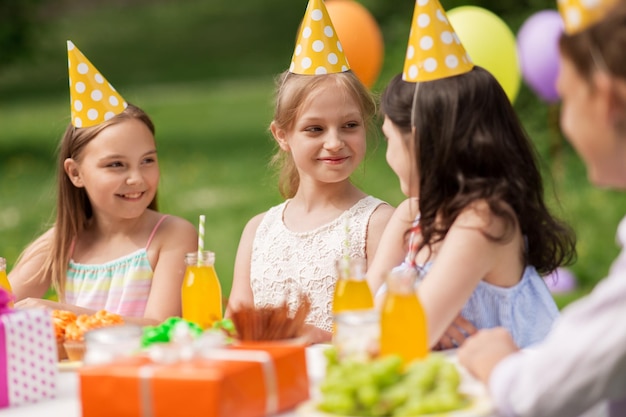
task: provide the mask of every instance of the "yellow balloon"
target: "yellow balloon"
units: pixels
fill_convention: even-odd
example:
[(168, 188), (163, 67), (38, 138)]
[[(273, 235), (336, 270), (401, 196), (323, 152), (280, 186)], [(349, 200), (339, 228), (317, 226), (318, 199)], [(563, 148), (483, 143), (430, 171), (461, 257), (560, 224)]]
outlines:
[(506, 23), (493, 13), (483, 8), (475, 6), (460, 6), (447, 12), (448, 18), (459, 38), (473, 62), (489, 71), (499, 82), (512, 103), (517, 96), (521, 85), (521, 73), (515, 36)]

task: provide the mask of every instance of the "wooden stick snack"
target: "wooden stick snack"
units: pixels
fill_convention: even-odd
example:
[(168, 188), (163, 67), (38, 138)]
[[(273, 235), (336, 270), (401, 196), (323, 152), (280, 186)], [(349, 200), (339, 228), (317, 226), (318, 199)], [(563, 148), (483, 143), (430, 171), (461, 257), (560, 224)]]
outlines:
[(250, 307), (242, 307), (232, 312), (232, 318), (237, 334), (237, 338), (243, 341), (259, 341), (293, 339), (302, 335), (304, 328), (305, 320), (309, 312), (311, 303), (310, 300), (306, 294), (302, 293), (298, 295), (298, 303), (296, 308), (292, 312), (286, 300), (278, 306)]

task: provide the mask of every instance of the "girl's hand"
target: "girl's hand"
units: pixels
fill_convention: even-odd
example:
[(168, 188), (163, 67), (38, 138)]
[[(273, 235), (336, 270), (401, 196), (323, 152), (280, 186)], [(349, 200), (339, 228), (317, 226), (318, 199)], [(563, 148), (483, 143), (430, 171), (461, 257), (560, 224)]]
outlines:
[(306, 340), (307, 344), (324, 343), (329, 343), (332, 339), (332, 333), (318, 328), (312, 325), (306, 324), (304, 325), (303, 338)]
[(46, 299), (36, 298), (29, 297), (21, 300), (15, 303), (14, 307), (18, 309), (39, 308), (46, 308), (50, 310), (61, 310), (70, 311), (78, 315), (83, 314), (91, 315), (96, 313), (97, 311), (73, 305)]
[(492, 372), (498, 363), (508, 356), (520, 350), (515, 344), (509, 332), (503, 328), (494, 328), (492, 329), (484, 329), (468, 339), (458, 351), (458, 357), (461, 364), (480, 380), (487, 383)]
[(448, 328), (437, 344), (434, 346), (434, 350), (441, 350), (455, 348), (461, 346), (466, 339), (477, 332), (477, 330), (474, 325), (459, 314), (454, 321)]

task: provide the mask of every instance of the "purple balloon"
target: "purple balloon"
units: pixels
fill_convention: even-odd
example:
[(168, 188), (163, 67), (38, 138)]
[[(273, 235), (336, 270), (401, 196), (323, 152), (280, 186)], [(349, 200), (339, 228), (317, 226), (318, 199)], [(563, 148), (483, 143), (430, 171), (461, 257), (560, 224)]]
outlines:
[(572, 272), (568, 269), (564, 268), (557, 268), (554, 272), (544, 277), (545, 282), (552, 293), (567, 293), (572, 291), (577, 288), (577, 282), (575, 277)]
[(559, 98), (555, 85), (559, 67), (559, 59), (558, 40), (563, 31), (563, 22), (559, 12), (552, 10), (544, 10), (531, 15), (523, 24), (517, 34), (517, 47), (522, 76), (527, 85), (543, 100), (549, 102), (556, 102)]

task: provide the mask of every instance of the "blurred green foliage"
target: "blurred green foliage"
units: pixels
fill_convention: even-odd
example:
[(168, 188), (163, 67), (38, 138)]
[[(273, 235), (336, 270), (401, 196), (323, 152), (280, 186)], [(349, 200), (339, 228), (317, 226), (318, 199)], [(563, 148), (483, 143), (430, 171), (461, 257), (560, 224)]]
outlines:
[(46, 0), (0, 0), (0, 70), (20, 58), (28, 56), (34, 47), (32, 35), (34, 26), (40, 23), (38, 10), (41, 2)]

